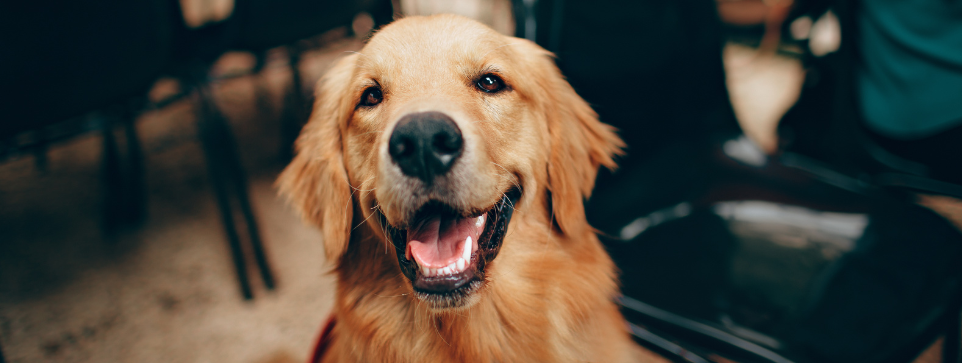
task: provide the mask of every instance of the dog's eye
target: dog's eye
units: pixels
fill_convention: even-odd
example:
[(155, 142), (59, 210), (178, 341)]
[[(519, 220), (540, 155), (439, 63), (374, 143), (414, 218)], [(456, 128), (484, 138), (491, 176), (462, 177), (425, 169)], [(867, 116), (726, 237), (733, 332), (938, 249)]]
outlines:
[(504, 81), (498, 76), (493, 74), (486, 74), (481, 76), (475, 85), (481, 90), (488, 93), (495, 93), (500, 91), (504, 89), (505, 87)]
[(359, 106), (374, 106), (380, 103), (383, 99), (383, 95), (381, 90), (377, 87), (368, 87), (363, 93), (359, 102)]

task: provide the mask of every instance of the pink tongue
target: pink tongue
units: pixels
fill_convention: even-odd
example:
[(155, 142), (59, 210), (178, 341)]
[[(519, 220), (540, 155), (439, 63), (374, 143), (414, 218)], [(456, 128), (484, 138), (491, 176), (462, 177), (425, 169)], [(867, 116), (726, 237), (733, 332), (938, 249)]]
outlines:
[(408, 245), (408, 250), (421, 267), (440, 268), (455, 262), (461, 257), (465, 239), (470, 236), (472, 240), (472, 245), (476, 245), (480, 227), (476, 227), (477, 218), (463, 218), (451, 215), (435, 215), (424, 220), (407, 231)]

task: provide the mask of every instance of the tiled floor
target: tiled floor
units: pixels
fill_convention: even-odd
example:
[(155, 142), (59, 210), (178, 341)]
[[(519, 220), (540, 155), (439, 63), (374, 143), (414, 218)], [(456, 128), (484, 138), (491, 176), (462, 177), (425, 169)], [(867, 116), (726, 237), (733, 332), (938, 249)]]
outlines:
[[(92, 134), (52, 148), (48, 172), (37, 172), (30, 157), (0, 164), (0, 343), (8, 362), (305, 362), (317, 330), (331, 306), (331, 277), (326, 273), (318, 231), (303, 225), (276, 195), (272, 183), (283, 164), (277, 159), (278, 127), (275, 114), (262, 114), (254, 105), (255, 86), (266, 89), (277, 105), (289, 76), (282, 59), (276, 59), (261, 75), (227, 80), (216, 86), (216, 98), (231, 120), (242, 147), (242, 156), (251, 178), (251, 192), (272, 266), (279, 282), (276, 291), (264, 291), (255, 279), (255, 300), (242, 301), (210, 188), (190, 106), (186, 101), (143, 115), (137, 124), (146, 150), (149, 217), (142, 229), (106, 237), (101, 230), (100, 137)], [(750, 135), (767, 147), (774, 147), (774, 121), (795, 99), (803, 72), (796, 62), (781, 58), (753, 60), (750, 49), (728, 48), (730, 85), (737, 112)], [(343, 39), (305, 57), (303, 67), (306, 79), (316, 79), (343, 51), (359, 49), (360, 42)], [(960, 215), (958, 200), (928, 201), (948, 214)], [(221, 68), (243, 67), (249, 59), (236, 54), (222, 62)]]

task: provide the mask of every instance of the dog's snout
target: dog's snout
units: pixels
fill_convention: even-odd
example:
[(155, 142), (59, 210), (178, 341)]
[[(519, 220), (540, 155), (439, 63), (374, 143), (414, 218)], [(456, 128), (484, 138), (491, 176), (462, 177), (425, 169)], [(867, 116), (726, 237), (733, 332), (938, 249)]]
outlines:
[(463, 150), (463, 139), (460, 129), (450, 117), (440, 112), (422, 112), (405, 116), (399, 121), (392, 134), (389, 141), (389, 154), (405, 175), (421, 179), (426, 183), (431, 184), (435, 177), (443, 175), (448, 172)]

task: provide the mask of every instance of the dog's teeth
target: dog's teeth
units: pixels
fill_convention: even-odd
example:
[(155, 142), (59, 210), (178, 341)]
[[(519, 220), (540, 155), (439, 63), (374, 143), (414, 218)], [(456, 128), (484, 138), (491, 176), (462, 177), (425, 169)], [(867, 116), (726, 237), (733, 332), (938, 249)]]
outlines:
[(472, 245), (472, 240), (471, 236), (468, 236), (465, 240), (464, 246), (463, 247), (462, 258), (467, 261), (470, 261)]
[(484, 215), (478, 217), (476, 223), (476, 227), (480, 227), (483, 226), (484, 220)]
[(426, 267), (422, 266), (421, 269), (421, 271), (422, 275), (426, 276), (430, 276), (429, 271), (429, 270), (431, 270)]
[(465, 259), (461, 258), (463, 259), (458, 259), (456, 263), (456, 268), (459, 272), (464, 270), (465, 268), (466, 262), (465, 264)]
[(428, 276), (436, 276), (437, 274), (437, 269), (430, 268), (429, 270), (428, 268)]

